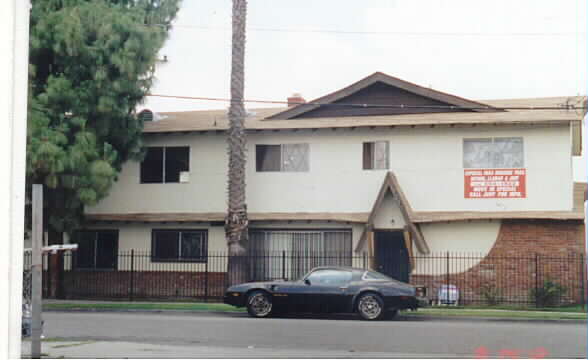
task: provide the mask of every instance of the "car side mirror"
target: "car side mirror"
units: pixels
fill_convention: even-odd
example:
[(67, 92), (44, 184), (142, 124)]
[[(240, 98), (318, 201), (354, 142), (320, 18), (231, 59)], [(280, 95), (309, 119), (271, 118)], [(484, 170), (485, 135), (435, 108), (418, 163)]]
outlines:
[(309, 279), (304, 279), (304, 283), (307, 285), (311, 285), (311, 283)]

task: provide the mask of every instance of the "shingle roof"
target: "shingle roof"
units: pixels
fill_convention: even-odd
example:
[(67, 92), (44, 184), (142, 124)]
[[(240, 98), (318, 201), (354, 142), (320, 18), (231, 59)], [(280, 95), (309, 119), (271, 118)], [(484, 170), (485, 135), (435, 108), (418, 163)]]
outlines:
[(486, 104), (470, 100), (429, 88), (426, 88), (418, 85), (380, 72), (376, 72), (344, 88), (314, 100), (307, 104), (301, 104), (290, 108), (276, 114), (271, 115), (269, 119), (288, 119), (297, 117), (316, 109), (324, 104), (332, 104), (377, 83), (382, 83), (394, 88), (398, 88), (417, 95), (438, 101), (453, 106), (474, 108), (479, 112), (488, 112), (499, 111)]
[[(581, 121), (584, 115), (580, 112), (569, 110), (510, 110), (498, 112), (464, 112), (369, 116), (299, 119), (285, 119), (269, 120), (268, 117), (284, 110), (283, 108), (265, 108), (248, 110), (250, 114), (246, 119), (246, 127), (249, 131), (264, 130), (284, 130), (334, 128), (348, 128), (404, 126), (454, 125), (467, 124), (547, 124), (568, 123), (572, 121)], [(205, 111), (168, 112), (158, 114), (164, 119), (145, 123), (143, 132), (147, 134), (154, 133), (218, 131), (223, 132), (228, 129), (227, 110), (207, 110)], [(483, 102), (493, 106), (531, 106), (535, 107), (562, 106), (568, 101), (580, 101), (582, 97), (553, 97), (547, 98), (488, 100)]]

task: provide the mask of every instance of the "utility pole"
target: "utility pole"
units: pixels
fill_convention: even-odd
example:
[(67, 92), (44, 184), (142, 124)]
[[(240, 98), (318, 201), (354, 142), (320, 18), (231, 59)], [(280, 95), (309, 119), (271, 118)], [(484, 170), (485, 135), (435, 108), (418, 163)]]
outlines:
[(32, 184), (32, 253), (31, 270), (32, 274), (31, 289), (32, 318), (31, 345), (31, 357), (34, 359), (39, 359), (41, 355), (42, 315), (42, 262), (43, 216), (43, 185), (39, 184)]

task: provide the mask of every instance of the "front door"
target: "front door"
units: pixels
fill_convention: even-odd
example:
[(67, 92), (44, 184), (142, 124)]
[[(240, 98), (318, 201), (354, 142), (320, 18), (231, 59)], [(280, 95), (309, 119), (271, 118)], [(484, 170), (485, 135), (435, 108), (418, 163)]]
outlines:
[(374, 242), (374, 249), (376, 261), (376, 270), (397, 280), (405, 282), (409, 282), (409, 258), (408, 251), (405, 244), (403, 231), (375, 231)]

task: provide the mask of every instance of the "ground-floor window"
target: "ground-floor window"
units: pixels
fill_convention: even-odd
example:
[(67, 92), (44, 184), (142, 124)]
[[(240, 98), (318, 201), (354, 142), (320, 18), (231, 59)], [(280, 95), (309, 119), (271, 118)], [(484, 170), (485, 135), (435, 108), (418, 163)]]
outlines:
[(154, 229), (152, 232), (152, 249), (151, 251), (152, 261), (163, 262), (173, 261), (188, 262), (207, 262), (207, 230), (181, 229), (182, 230), (159, 229)]
[(74, 233), (72, 242), (78, 244), (78, 248), (75, 254), (75, 261), (74, 266), (83, 269), (116, 269), (117, 265), (118, 241), (118, 230), (79, 230)]
[(313, 268), (319, 266), (351, 266), (352, 242), (352, 230), (250, 230), (249, 251), (253, 258), (252, 275), (254, 279), (276, 279), (281, 278), (298, 279)]

